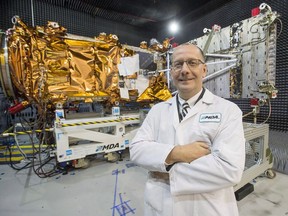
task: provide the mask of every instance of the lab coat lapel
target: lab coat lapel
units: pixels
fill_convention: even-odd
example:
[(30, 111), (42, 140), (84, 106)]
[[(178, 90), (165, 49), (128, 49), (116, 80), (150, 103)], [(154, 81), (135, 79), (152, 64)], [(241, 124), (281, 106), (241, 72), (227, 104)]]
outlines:
[(179, 118), (177, 104), (176, 96), (174, 96), (171, 100), (172, 103), (170, 107), (169, 114), (168, 118), (172, 117), (173, 125), (175, 129), (178, 127), (179, 123)]
[(182, 121), (182, 122), (187, 120), (188, 119), (192, 117), (198, 113), (202, 110), (204, 109), (205, 105), (202, 101), (199, 101), (196, 105), (191, 108), (185, 117)]

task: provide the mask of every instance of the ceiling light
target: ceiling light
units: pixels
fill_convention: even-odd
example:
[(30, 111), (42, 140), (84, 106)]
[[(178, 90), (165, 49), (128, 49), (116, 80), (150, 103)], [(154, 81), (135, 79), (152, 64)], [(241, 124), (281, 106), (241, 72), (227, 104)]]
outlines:
[(169, 30), (171, 33), (175, 33), (178, 32), (179, 28), (179, 24), (176, 22), (174, 21), (170, 23), (169, 26)]

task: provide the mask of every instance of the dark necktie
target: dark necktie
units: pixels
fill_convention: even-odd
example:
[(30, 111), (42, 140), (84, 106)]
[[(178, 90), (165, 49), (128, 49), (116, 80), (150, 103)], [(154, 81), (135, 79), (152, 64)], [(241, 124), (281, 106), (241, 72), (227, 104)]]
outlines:
[(188, 112), (188, 111), (190, 108), (189, 104), (186, 102), (182, 105), (182, 117), (184, 118)]

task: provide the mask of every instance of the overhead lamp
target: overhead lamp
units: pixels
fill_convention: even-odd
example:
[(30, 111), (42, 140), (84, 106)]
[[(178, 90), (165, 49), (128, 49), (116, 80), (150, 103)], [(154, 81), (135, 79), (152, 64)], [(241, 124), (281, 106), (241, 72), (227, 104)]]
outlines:
[(176, 21), (172, 21), (169, 25), (169, 31), (172, 33), (177, 33), (179, 29), (179, 25)]

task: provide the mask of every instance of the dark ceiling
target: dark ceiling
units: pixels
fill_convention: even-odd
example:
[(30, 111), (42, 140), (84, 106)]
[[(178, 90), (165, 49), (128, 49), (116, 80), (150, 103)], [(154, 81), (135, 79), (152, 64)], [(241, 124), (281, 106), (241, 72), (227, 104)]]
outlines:
[(143, 28), (153, 28), (158, 30), (169, 21), (175, 19), (185, 22), (189, 21), (203, 15), (216, 8), (228, 2), (227, 0), (40, 0), (40, 1), (59, 6), (83, 12), (88, 14), (117, 22), (123, 23)]

